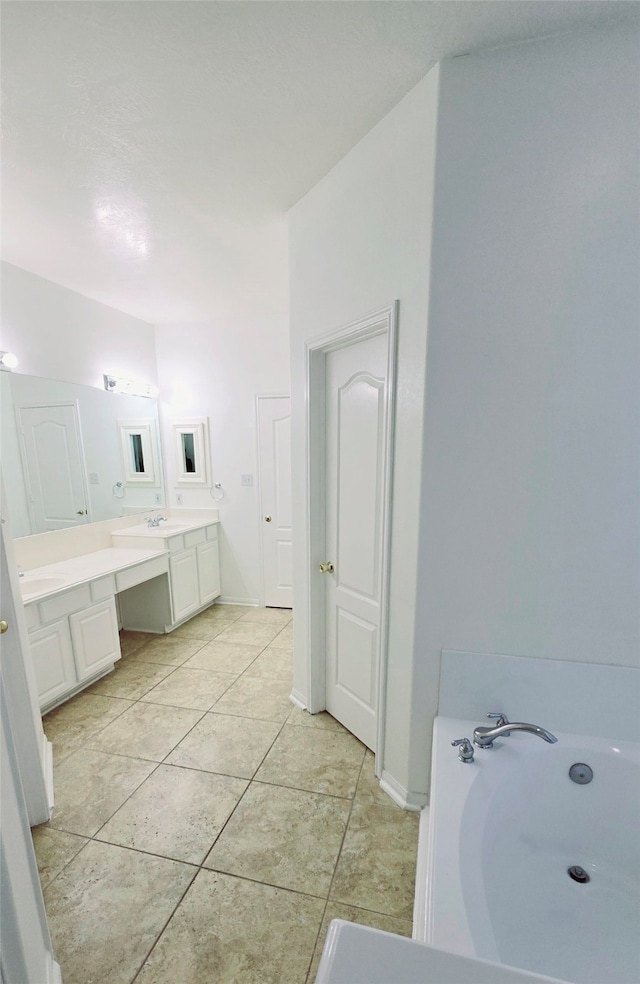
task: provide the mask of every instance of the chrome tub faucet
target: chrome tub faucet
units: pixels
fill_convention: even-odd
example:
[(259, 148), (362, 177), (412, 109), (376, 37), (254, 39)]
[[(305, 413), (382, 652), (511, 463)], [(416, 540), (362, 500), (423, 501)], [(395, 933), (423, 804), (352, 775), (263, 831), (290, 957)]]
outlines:
[(527, 723), (517, 723), (509, 722), (505, 715), (498, 712), (491, 712), (486, 717), (497, 719), (495, 727), (484, 727), (480, 726), (474, 729), (473, 738), (475, 744), (481, 748), (491, 748), (496, 738), (509, 736), (514, 731), (520, 731), (530, 733), (538, 736), (549, 743), (557, 743), (557, 738), (547, 730), (539, 726)]

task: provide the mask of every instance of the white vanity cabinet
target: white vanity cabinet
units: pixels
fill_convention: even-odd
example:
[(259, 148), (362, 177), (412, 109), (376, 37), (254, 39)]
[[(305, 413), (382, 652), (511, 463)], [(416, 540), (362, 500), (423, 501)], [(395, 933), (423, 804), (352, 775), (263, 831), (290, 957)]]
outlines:
[(216, 526), (210, 526), (168, 539), (170, 558), (169, 562), (173, 623), (179, 623), (200, 609), (212, 603), (221, 594), (219, 552)]
[[(41, 710), (47, 710), (111, 668), (121, 655), (114, 597), (86, 606), (86, 592), (80, 588), (49, 600), (48, 606), (44, 603), (27, 606), (27, 620), (30, 625), (38, 624), (29, 633), (38, 697)], [(57, 608), (62, 617), (54, 617)]]
[(202, 522), (191, 528), (172, 533), (170, 526), (150, 529), (117, 531), (112, 534), (113, 540), (130, 547), (155, 541), (169, 552), (169, 591), (163, 590), (160, 585), (139, 585), (119, 595), (122, 626), (127, 629), (160, 633), (168, 632), (211, 604), (221, 593), (218, 529), (218, 523)]

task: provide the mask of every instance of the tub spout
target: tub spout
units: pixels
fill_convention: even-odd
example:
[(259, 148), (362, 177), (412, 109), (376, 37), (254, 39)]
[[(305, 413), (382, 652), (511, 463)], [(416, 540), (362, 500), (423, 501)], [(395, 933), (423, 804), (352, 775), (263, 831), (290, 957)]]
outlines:
[(494, 739), (507, 736), (511, 733), (517, 731), (527, 732), (538, 736), (549, 743), (556, 743), (558, 738), (542, 727), (526, 723), (507, 723), (494, 727), (478, 727), (474, 729), (474, 743), (479, 747), (484, 748), (488, 748), (492, 747)]

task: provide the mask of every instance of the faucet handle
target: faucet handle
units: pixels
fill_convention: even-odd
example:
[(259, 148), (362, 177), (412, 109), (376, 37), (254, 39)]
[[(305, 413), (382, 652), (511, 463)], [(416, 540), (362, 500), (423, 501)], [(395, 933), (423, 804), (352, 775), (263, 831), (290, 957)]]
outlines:
[(501, 712), (490, 712), (485, 716), (490, 719), (496, 719), (496, 726), (501, 727), (505, 725), (510, 723), (506, 715)]
[(473, 746), (468, 738), (465, 737), (457, 739), (451, 741), (451, 745), (455, 747), (459, 745), (458, 756), (459, 760), (463, 762), (472, 762), (474, 758), (474, 751)]

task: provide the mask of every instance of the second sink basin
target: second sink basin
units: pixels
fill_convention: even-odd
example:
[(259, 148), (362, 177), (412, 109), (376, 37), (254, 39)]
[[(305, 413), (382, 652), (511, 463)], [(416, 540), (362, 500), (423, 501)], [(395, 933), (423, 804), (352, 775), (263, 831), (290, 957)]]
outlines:
[(18, 579), (23, 597), (30, 595), (42, 593), (46, 591), (51, 591), (65, 584), (68, 580), (66, 575), (45, 575), (32, 577), (26, 575)]

